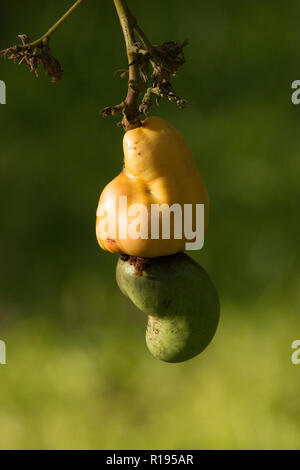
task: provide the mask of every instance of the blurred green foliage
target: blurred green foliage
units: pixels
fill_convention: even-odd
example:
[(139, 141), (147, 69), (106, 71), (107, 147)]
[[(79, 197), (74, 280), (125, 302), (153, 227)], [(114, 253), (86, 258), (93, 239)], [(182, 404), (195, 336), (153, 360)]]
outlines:
[[(39, 81), (26, 69), (1, 60), (0, 77), (7, 85), (7, 106), (0, 106), (1, 139), (0, 156), (1, 222), (0, 239), (1, 259), (0, 338), (7, 343), (7, 366), (0, 366), (0, 449), (34, 448), (181, 449), (300, 448), (299, 366), (291, 365), (291, 342), (300, 337), (299, 202), (300, 107), (291, 105), (291, 81), (300, 78), (299, 3), (254, 0), (249, 2), (213, 0), (209, 2), (171, 0), (144, 2), (129, 0), (130, 6), (154, 43), (188, 38), (187, 62), (175, 82), (179, 94), (191, 102), (184, 112), (167, 103), (152, 111), (171, 121), (183, 134), (193, 150), (199, 168), (207, 184), (211, 201), (211, 219), (203, 251), (191, 254), (209, 271), (219, 290), (223, 315), (214, 341), (202, 355), (186, 363), (175, 365), (160, 363), (151, 357), (144, 343), (145, 318), (117, 290), (114, 274), (117, 258), (99, 249), (94, 235), (95, 211), (101, 190), (122, 167), (121, 130), (115, 126), (117, 119), (98, 118), (98, 109), (121, 102), (127, 85), (113, 71), (126, 67), (123, 39), (112, 1), (88, 1), (52, 39), (53, 51), (63, 64), (66, 77), (57, 87), (42, 72)], [(0, 5), (0, 50), (15, 43), (18, 33), (27, 33), (35, 40), (73, 3), (66, 0), (42, 2), (30, 0), (25, 5), (18, 1)]]

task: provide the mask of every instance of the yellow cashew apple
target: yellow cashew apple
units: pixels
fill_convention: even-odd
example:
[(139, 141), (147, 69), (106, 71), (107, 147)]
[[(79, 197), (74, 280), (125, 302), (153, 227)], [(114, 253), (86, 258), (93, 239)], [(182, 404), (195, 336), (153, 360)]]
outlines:
[[(193, 212), (196, 204), (204, 204), (204, 216), (205, 228), (208, 222), (209, 204), (207, 190), (196, 166), (191, 150), (179, 132), (168, 122), (158, 117), (150, 117), (145, 120), (141, 126), (126, 132), (123, 139), (124, 159), (124, 170), (106, 186), (101, 195), (97, 211), (96, 230), (98, 242), (103, 249), (113, 253), (124, 253), (129, 255), (147, 258), (165, 256), (184, 251), (186, 240), (184, 230), (181, 239), (177, 238), (171, 228), (169, 239), (164, 239), (161, 234), (162, 216), (159, 217), (159, 237), (155, 239), (151, 238), (151, 205), (155, 204), (159, 205), (166, 204), (170, 207), (174, 204), (180, 205), (183, 211), (185, 204), (192, 204)], [(130, 214), (129, 207), (133, 204), (139, 204), (148, 209), (146, 214), (142, 210), (139, 216), (139, 227), (134, 227), (138, 230), (141, 225), (149, 227), (148, 238), (135, 238), (128, 233), (128, 228), (138, 214)], [(111, 229), (107, 224), (103, 231), (103, 222), (104, 214), (110, 214), (114, 211), (117, 215), (116, 226)], [(123, 196), (127, 196), (127, 205), (120, 204)], [(174, 220), (175, 215), (170, 213)]]

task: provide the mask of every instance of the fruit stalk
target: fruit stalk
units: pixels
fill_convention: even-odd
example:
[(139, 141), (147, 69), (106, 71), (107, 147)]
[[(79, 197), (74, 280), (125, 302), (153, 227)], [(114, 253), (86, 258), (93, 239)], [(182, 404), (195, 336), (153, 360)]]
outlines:
[(129, 68), (128, 93), (123, 104), (124, 108), (123, 109), (124, 118), (122, 122), (125, 131), (141, 126), (141, 122), (139, 118), (140, 114), (138, 106), (138, 102), (141, 86), (138, 66), (135, 61), (136, 57), (134, 46), (135, 41), (134, 28), (134, 20), (129, 10), (125, 0), (114, 0), (114, 2), (121, 25), (126, 45)]
[[(147, 116), (154, 99), (157, 106), (162, 98), (166, 98), (170, 101), (177, 104), (178, 108), (182, 108), (186, 105), (186, 100), (180, 98), (177, 94), (171, 82), (172, 77), (176, 77), (178, 70), (185, 62), (183, 50), (188, 42), (179, 43), (172, 41), (168, 41), (159, 46), (154, 46), (140, 27), (135, 17), (129, 9), (126, 0), (113, 0), (119, 17), (125, 40), (128, 59), (129, 70), (117, 70), (121, 78), (125, 77), (129, 71), (128, 90), (126, 99), (119, 104), (101, 109), (100, 113), (103, 117), (114, 116), (120, 112), (123, 112), (123, 119), (121, 123), (125, 131), (131, 130), (141, 126), (141, 115)], [(144, 96), (139, 104), (140, 95)], [(140, 41), (136, 41), (137, 37)]]

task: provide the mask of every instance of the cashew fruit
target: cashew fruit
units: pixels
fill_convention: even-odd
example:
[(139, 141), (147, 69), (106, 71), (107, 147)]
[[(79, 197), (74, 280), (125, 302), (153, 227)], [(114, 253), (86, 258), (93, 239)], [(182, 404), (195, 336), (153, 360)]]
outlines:
[(211, 341), (215, 333), (219, 319), (219, 304), (218, 295), (213, 283), (205, 270), (197, 263), (184, 253), (146, 260), (143, 268), (137, 271), (137, 267), (130, 257), (120, 257), (117, 265), (116, 274), (117, 282), (122, 292), (141, 310), (148, 315), (148, 323), (146, 333), (146, 343), (152, 355), (163, 361), (174, 363), (188, 360), (202, 352)]
[(101, 217), (97, 211), (96, 231), (98, 242), (103, 249), (113, 253), (124, 253), (129, 255), (149, 258), (169, 255), (184, 251), (186, 241), (185, 234), (179, 239), (174, 237), (174, 231), (171, 231), (169, 239), (165, 239), (160, 235), (157, 240), (151, 237), (134, 239), (128, 235), (120, 237), (120, 221), (127, 226), (132, 219), (127, 213), (119, 207), (120, 196), (127, 196), (127, 207), (133, 204), (143, 204), (147, 209), (148, 216), (143, 216), (150, 232), (150, 213), (152, 204), (167, 204), (171, 206), (178, 203), (182, 209), (185, 204), (192, 204), (193, 209), (196, 204), (204, 204), (204, 222), (206, 227), (208, 220), (209, 206), (207, 190), (195, 164), (191, 150), (179, 132), (168, 122), (158, 117), (150, 117), (143, 122), (141, 126), (126, 132), (123, 142), (124, 156), (124, 169), (115, 179), (106, 186), (101, 195), (98, 208), (102, 208), (107, 213), (118, 212), (116, 231), (109, 228), (104, 233), (101, 224)]

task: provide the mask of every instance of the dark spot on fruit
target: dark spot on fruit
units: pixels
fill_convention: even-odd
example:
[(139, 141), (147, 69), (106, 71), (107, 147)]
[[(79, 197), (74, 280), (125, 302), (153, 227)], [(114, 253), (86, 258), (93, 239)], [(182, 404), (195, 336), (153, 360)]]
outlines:
[(106, 241), (110, 244), (115, 244), (116, 242), (116, 240), (109, 238), (108, 237)]

